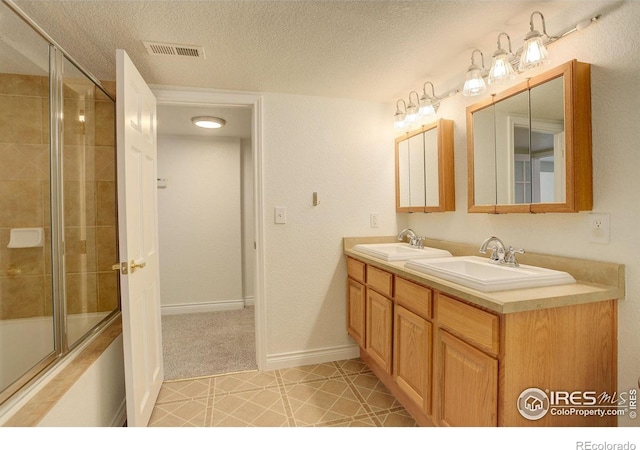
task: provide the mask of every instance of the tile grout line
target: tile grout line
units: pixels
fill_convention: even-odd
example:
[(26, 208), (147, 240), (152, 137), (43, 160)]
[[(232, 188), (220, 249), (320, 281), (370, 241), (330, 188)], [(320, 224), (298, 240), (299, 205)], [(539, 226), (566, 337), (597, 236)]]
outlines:
[[(377, 417), (362, 395), (358, 390), (353, 382), (350, 377), (338, 363), (339, 362), (334, 362), (334, 364), (337, 368), (339, 372), (343, 377), (344, 380), (354, 395), (358, 400), (363, 407), (368, 417), (372, 420), (376, 427), (381, 427), (382, 423)], [(357, 375), (362, 372), (359, 372), (354, 374)]]
[(286, 393), (285, 384), (284, 384), (280, 370), (276, 369), (275, 371), (277, 384), (281, 395), (281, 399), (284, 407), (287, 418), (288, 426), (291, 427), (297, 427), (297, 426), (288, 397)]

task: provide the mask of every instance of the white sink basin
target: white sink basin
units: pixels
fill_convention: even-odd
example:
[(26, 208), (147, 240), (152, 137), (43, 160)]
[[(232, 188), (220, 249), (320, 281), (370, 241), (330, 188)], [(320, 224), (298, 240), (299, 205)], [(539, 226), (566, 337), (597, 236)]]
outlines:
[(431, 259), (413, 259), (404, 264), (406, 268), (442, 278), (477, 290), (487, 292), (557, 285), (576, 283), (575, 279), (568, 273), (534, 266), (522, 265), (518, 267), (510, 267), (490, 262), (487, 258), (471, 256), (457, 257)]
[(384, 243), (380, 244), (357, 244), (352, 249), (380, 259), (388, 261), (397, 261), (408, 260), (418, 258), (439, 258), (451, 256), (451, 253), (445, 250), (427, 247), (421, 249), (412, 247), (407, 243)]

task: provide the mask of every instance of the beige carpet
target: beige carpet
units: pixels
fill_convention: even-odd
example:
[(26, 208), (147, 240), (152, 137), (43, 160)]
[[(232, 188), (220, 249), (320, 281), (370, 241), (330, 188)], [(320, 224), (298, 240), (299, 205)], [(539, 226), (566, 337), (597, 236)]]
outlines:
[(162, 331), (165, 380), (175, 380), (252, 370), (256, 370), (254, 308), (249, 307), (241, 310), (173, 315), (162, 315)]

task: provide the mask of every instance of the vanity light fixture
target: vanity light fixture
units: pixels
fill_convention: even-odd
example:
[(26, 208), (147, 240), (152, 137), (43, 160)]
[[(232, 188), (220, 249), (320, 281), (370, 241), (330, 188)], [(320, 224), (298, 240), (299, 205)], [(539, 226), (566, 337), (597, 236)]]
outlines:
[[(511, 63), (510, 58), (514, 55), (512, 54), (511, 41), (509, 35), (503, 32), (498, 35), (497, 42), (498, 48), (494, 54), (492, 65), (489, 72), (488, 81), (489, 84), (498, 84), (515, 78), (516, 73)], [(503, 35), (507, 37), (508, 45), (508, 52), (501, 47), (500, 39)]]
[(418, 95), (416, 91), (411, 91), (409, 94), (409, 103), (406, 107), (405, 113), (406, 113), (405, 121), (408, 125), (414, 122), (418, 119), (418, 109), (417, 105), (413, 103), (410, 96), (414, 93), (419, 104), (419, 99)]
[[(471, 58), (471, 64), (467, 71), (466, 80), (463, 89), (463, 96), (475, 96), (484, 93), (487, 89), (486, 85), (483, 78), (483, 71), (485, 71), (484, 60), (482, 52), (478, 49), (474, 49)], [(474, 55), (477, 51), (481, 56), (482, 67), (481, 68), (476, 65), (474, 59)]]
[[(548, 52), (543, 42), (543, 36), (549, 40), (550, 38), (547, 34), (544, 16), (538, 11), (534, 11), (530, 17), (530, 31), (526, 36), (523, 50), (520, 59), (519, 70), (522, 71), (538, 67), (549, 64)], [(541, 17), (543, 34), (534, 29), (533, 18), (537, 14)]]
[[(407, 110), (406, 102), (402, 99), (397, 100), (397, 108), (396, 112), (394, 116), (394, 129), (399, 130), (405, 130), (408, 126), (405, 119), (406, 117), (406, 108)], [(404, 111), (400, 111), (400, 102), (402, 102), (404, 106)]]
[(202, 128), (213, 129), (220, 128), (226, 124), (225, 120), (220, 118), (209, 116), (197, 116), (191, 118), (192, 123), (197, 126)]
[[(438, 107), (439, 107), (438, 98), (436, 97), (433, 84), (429, 80), (423, 84), (423, 94), (419, 100), (419, 108), (418, 112), (421, 117), (429, 118), (436, 115)], [(426, 92), (426, 87), (428, 83), (431, 87), (432, 94), (430, 97)]]

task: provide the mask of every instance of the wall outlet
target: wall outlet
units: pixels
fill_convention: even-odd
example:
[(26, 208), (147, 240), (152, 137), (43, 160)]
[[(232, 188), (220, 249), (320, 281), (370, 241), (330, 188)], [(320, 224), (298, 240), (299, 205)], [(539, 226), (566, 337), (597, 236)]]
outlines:
[(378, 228), (379, 226), (379, 214), (377, 213), (370, 213), (370, 227), (373, 228)]
[(589, 237), (589, 242), (604, 244), (609, 244), (610, 224), (609, 214), (597, 214), (593, 213), (588, 215), (589, 219), (588, 227)]

